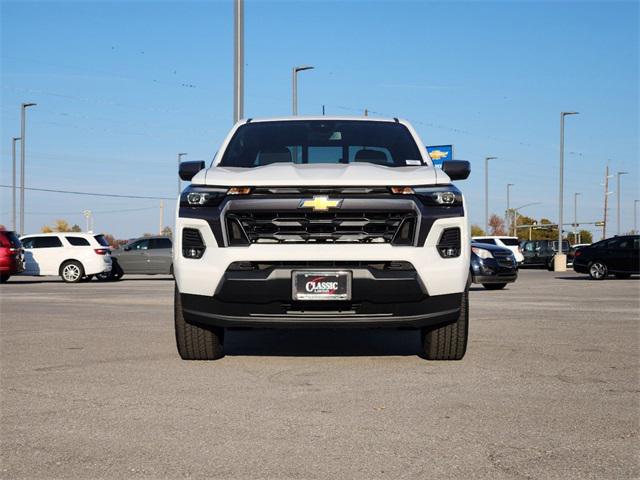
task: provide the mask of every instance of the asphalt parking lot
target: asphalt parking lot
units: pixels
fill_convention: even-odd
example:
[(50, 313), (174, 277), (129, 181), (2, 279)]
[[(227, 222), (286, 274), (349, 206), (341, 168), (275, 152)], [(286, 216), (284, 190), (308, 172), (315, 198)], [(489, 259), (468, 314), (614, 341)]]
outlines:
[(301, 478), (310, 479), (431, 478), (636, 478), (640, 475), (638, 431), (639, 423), (640, 281), (636, 279), (594, 282), (576, 274), (526, 270), (517, 283), (500, 292), (474, 287), (471, 296), (471, 342), (466, 358), (460, 362), (428, 362), (418, 357), (418, 335), (412, 331), (366, 330), (328, 330), (231, 331), (227, 337), (226, 356), (218, 362), (183, 362), (176, 354), (172, 320), (173, 281), (167, 277), (126, 277), (121, 282), (68, 285), (54, 279), (18, 278), (0, 287), (2, 478)]

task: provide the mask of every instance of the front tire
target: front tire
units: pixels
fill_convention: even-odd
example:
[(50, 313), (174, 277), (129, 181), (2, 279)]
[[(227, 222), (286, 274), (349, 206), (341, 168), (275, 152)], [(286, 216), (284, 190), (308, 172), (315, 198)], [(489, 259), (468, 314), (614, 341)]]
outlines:
[(608, 270), (606, 265), (600, 261), (592, 261), (588, 267), (589, 271), (589, 275), (592, 279), (597, 280), (602, 280), (606, 278), (608, 274)]
[(488, 290), (499, 290), (505, 288), (505, 286), (508, 284), (504, 283), (493, 283), (491, 284), (483, 284), (483, 287)]
[(464, 356), (466, 351), (468, 339), (468, 325), (469, 321), (468, 310), (468, 292), (469, 288), (468, 285), (462, 295), (459, 318), (453, 323), (434, 328), (425, 328), (421, 330), (423, 345), (423, 354), (426, 359), (431, 360), (461, 360)]
[(176, 286), (174, 296), (174, 313), (176, 342), (179, 355), (184, 360), (213, 360), (223, 357), (224, 328), (205, 328), (188, 323), (184, 318), (180, 294)]
[(77, 283), (81, 281), (85, 275), (83, 265), (79, 262), (74, 260), (70, 261), (64, 262), (60, 268), (60, 275), (63, 281), (67, 283)]
[(7, 282), (10, 277), (10, 274), (0, 274), (0, 283), (4, 284), (5, 283)]

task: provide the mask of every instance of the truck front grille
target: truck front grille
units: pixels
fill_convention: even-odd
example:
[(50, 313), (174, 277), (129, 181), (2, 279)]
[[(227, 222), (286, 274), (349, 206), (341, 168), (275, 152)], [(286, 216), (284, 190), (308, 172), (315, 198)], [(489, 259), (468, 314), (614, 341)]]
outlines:
[(417, 221), (415, 212), (381, 212), (365, 211), (311, 212), (286, 211), (280, 212), (231, 212), (226, 215), (229, 246), (236, 246), (260, 243), (390, 243), (398, 245), (413, 245)]

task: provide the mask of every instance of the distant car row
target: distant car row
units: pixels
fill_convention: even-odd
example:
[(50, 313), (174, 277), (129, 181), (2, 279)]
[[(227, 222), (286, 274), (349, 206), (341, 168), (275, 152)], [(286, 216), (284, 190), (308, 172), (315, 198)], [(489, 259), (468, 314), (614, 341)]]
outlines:
[[(11, 275), (21, 274), (37, 276), (59, 276), (66, 282), (72, 283), (90, 280), (95, 276), (97, 280), (108, 281), (119, 280), (125, 274), (173, 274), (172, 257), (172, 240), (168, 237), (160, 236), (135, 239), (121, 248), (112, 249), (103, 235), (71, 232), (27, 235), (20, 238), (12, 231), (0, 231), (0, 282), (5, 283)], [(553, 258), (558, 252), (558, 242), (549, 240), (518, 241), (516, 237), (473, 237), (470, 273), (473, 283), (481, 284), (488, 289), (502, 289), (508, 284), (516, 281), (518, 274), (518, 266), (542, 266), (553, 269)], [(610, 238), (590, 245), (575, 245), (570, 247), (567, 241), (562, 241), (562, 250), (577, 273), (588, 273), (592, 279), (601, 280), (611, 274), (619, 278), (627, 278), (634, 274), (640, 274), (640, 235), (628, 235)]]
[(100, 281), (119, 280), (125, 273), (134, 274), (172, 274), (172, 243), (169, 237), (146, 237), (134, 240), (120, 249), (112, 249), (103, 235), (71, 232), (27, 235), (20, 238), (12, 231), (0, 231), (0, 281), (4, 284), (12, 275), (21, 274), (39, 276), (60, 276), (64, 282), (73, 283), (90, 280), (95, 276)]

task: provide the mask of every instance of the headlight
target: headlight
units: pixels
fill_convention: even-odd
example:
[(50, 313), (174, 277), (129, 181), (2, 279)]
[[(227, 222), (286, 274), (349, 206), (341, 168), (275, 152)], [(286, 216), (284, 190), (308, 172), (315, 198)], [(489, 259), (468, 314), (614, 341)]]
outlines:
[(451, 185), (429, 187), (425, 186), (409, 187), (391, 187), (391, 192), (398, 195), (415, 195), (427, 206), (462, 206), (462, 194), (455, 186)]
[(227, 194), (228, 188), (221, 188), (189, 185), (182, 193), (180, 199), (180, 205), (184, 207), (192, 207), (217, 206)]
[(472, 252), (482, 259), (486, 259), (493, 258), (493, 256), (490, 251), (482, 248), (476, 247), (472, 247)]

